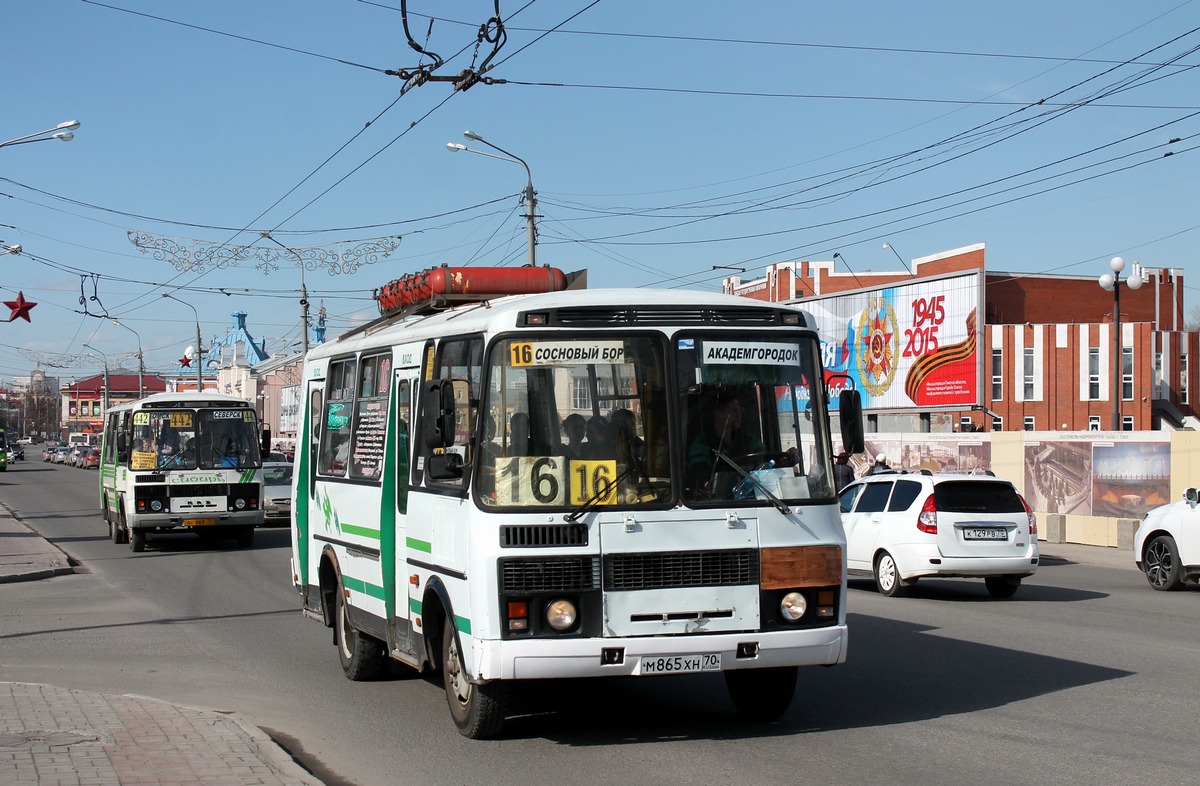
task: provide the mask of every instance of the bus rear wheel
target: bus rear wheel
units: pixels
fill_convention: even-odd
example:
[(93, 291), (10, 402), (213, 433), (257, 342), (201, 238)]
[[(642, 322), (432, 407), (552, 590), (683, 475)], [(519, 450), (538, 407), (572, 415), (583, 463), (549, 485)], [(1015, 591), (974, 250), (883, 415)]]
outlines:
[(728, 692), (739, 714), (745, 718), (757, 721), (767, 721), (776, 719), (788, 709), (792, 701), (797, 681), (798, 666), (732, 670), (724, 672)]
[(474, 684), (469, 681), (464, 670), (457, 639), (451, 621), (447, 620), (444, 626), (442, 640), (442, 668), (443, 680), (452, 719), (461, 734), (472, 739), (481, 739), (494, 736), (502, 730), (508, 705), (509, 686), (504, 680), (481, 684)]
[(376, 679), (381, 675), (386, 659), (383, 643), (376, 639), (355, 629), (350, 621), (345, 602), (344, 590), (340, 583), (335, 591), (335, 642), (338, 650), (339, 660), (346, 677), (354, 681), (362, 681)]

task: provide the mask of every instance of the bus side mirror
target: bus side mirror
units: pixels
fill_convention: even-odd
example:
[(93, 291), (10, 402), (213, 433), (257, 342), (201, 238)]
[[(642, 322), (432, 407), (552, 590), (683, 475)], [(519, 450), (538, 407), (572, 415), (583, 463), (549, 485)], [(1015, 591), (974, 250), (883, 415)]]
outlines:
[(271, 449), (271, 429), (269, 425), (264, 425), (262, 429), (261, 440), (261, 450), (264, 454), (269, 452)]
[(843, 389), (839, 394), (839, 410), (840, 428), (844, 450), (850, 453), (863, 453), (865, 449), (865, 440), (860, 391), (852, 389)]
[(431, 455), (426, 460), (425, 470), (428, 477), (436, 481), (456, 480), (463, 477), (463, 457), (457, 452), (444, 452)]
[(124, 455), (128, 448), (128, 439), (126, 433), (122, 432), (117, 432), (115, 441), (116, 451), (118, 455)]
[(456, 417), (453, 383), (449, 380), (433, 380), (424, 382), (422, 408), (422, 443), (428, 451), (448, 447), (454, 444)]

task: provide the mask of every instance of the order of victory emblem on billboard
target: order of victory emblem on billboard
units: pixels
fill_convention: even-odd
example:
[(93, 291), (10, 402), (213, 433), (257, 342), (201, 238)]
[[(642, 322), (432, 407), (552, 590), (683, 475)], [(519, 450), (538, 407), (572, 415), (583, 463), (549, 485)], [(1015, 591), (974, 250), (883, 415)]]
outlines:
[(899, 350), (899, 328), (895, 312), (890, 302), (881, 296), (871, 299), (863, 310), (859, 324), (860, 350), (857, 354), (857, 363), (864, 388), (873, 396), (880, 396), (890, 388), (896, 375)]

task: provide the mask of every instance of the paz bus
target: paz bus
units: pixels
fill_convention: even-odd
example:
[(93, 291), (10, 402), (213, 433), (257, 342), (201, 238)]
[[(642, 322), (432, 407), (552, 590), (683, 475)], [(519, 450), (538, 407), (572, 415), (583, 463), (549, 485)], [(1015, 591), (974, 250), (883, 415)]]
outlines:
[[(750, 718), (774, 718), (790, 706), (800, 666), (841, 664), (846, 659), (845, 544), (832, 478), (829, 397), (813, 318), (797, 308), (708, 293), (634, 290), (566, 290), (568, 276), (552, 268), (441, 268), (404, 277), (376, 291), (381, 317), (307, 352), (293, 499), (292, 572), (304, 614), (329, 626), (342, 670), (351, 681), (375, 678), (391, 658), (417, 670), (440, 671), (452, 720), (463, 735), (476, 739), (500, 733), (514, 688), (527, 680), (721, 672), (736, 709)], [(861, 406), (856, 390), (838, 394), (846, 448), (862, 450)]]
[(260, 443), (268, 438), (262, 434), (254, 407), (248, 401), (223, 394), (161, 393), (109, 408), (105, 415), (100, 468), (100, 502), (111, 540), (118, 544), (128, 543), (133, 552), (141, 552), (156, 533), (193, 531), (204, 539), (234, 538), (240, 547), (252, 546), (255, 528), (264, 522)]

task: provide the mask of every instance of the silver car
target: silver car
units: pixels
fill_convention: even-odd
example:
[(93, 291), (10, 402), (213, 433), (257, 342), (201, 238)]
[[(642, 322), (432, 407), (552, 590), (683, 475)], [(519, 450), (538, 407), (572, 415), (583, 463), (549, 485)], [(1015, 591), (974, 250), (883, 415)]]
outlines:
[(291, 521), (291, 501), (293, 474), (293, 464), (286, 462), (267, 461), (263, 465), (264, 526), (276, 525), (281, 526), (289, 526)]

